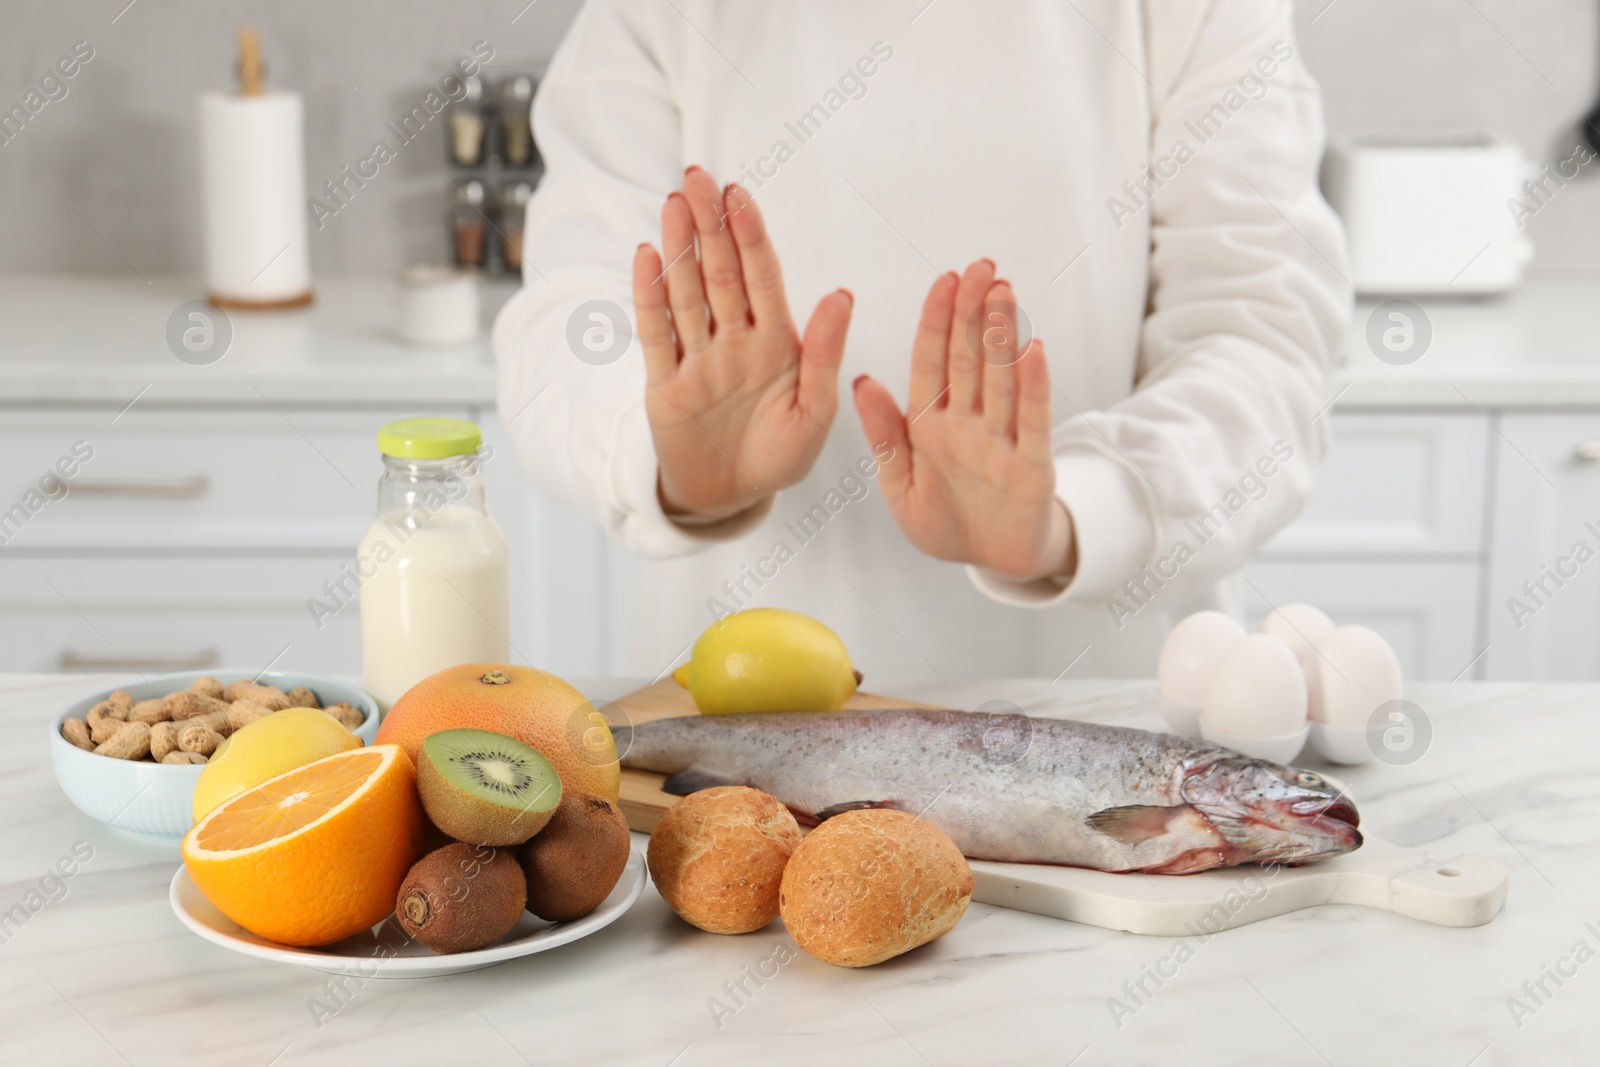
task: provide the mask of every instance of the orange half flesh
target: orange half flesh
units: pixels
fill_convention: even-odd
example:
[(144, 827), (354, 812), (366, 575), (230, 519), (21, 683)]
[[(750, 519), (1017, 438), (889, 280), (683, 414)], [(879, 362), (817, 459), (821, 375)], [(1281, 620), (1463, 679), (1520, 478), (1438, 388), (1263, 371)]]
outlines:
[(351, 800), (381, 766), (386, 756), (374, 749), (358, 752), (356, 758), (344, 760), (331, 767), (322, 768), (319, 762), (291, 771), (237, 797), (204, 820), (195, 836), (196, 847), (208, 853), (249, 849), (286, 837), (329, 815)]
[(288, 772), (223, 802), (190, 831), (183, 843), (184, 862), (197, 887), (224, 915), (259, 936), (286, 944), (312, 947), (341, 940), (379, 923), (392, 911), (400, 883), (417, 856), (423, 822), (412, 762), (398, 746), (385, 745), (342, 752)]

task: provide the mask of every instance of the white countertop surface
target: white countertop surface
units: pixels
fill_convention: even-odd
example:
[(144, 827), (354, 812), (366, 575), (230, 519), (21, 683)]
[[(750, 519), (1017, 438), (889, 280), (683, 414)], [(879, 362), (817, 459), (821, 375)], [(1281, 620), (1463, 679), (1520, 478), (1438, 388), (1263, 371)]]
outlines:
[[(496, 374), (486, 338), (458, 349), (418, 349), (399, 343), (390, 334), (395, 286), (388, 279), (319, 279), (316, 304), (309, 309), (229, 314), (235, 334), (228, 354), (210, 366), (189, 366), (176, 358), (166, 344), (166, 324), (175, 307), (201, 295), (196, 282), (118, 274), (0, 273), (0, 404), (122, 405), (145, 389), (141, 404), (296, 404), (493, 404)], [(1365, 341), (1367, 324), (1376, 300), (1358, 304), (1346, 344), (1346, 363), (1335, 371), (1332, 391), (1339, 409), (1383, 407), (1538, 407), (1600, 404), (1600, 280), (1532, 280), (1511, 297), (1461, 300), (1417, 299), (1433, 330), (1428, 351), (1414, 363), (1400, 367), (1380, 361)], [(511, 282), (494, 283), (485, 302), (485, 326), (511, 290)]]
[(1357, 304), (1345, 345), (1346, 363), (1335, 372), (1332, 387), (1338, 408), (1389, 406), (1466, 407), (1556, 407), (1600, 404), (1600, 279), (1530, 281), (1510, 296), (1475, 299), (1414, 298), (1431, 328), (1431, 340), (1421, 357), (1407, 365), (1392, 365), (1379, 359), (1366, 339), (1371, 316), (1385, 301), (1363, 299)]
[[(1600, 863), (1599, 686), (1469, 684), (1416, 686), (1407, 694), (1432, 717), (1434, 742), (1417, 764), (1343, 769), (1370, 836), (1496, 858), (1512, 872), (1507, 906), (1491, 924), (1454, 930), (1354, 906), (1325, 906), (1223, 931), (1193, 950), (1193, 959), (1118, 1027), (1107, 1003), (1173, 947), (1174, 939), (1120, 933), (977, 904), (947, 937), (874, 969), (840, 970), (796, 951), (779, 924), (739, 938), (703, 934), (675, 918), (652, 888), (616, 925), (564, 948), (448, 979), (372, 981), (349, 991), (345, 1008), (318, 1026), (309, 1006), (330, 976), (235, 955), (189, 933), (170, 912), (166, 898), (177, 851), (137, 842), (79, 814), (56, 788), (46, 752), (47, 718), (64, 704), (116, 678), (0, 675), (0, 722), (17, 742), (0, 754), (6, 849), (0, 853), (0, 912), (19, 902), (51, 864), (82, 840), (95, 850), (62, 899), (46, 904), (0, 947), (0, 1045), (5, 1063), (270, 1065), (585, 1064), (696, 1067), (703, 1064), (980, 1065), (1433, 1065), (1575, 1064), (1593, 1059), (1592, 1017), (1600, 1003), (1600, 961), (1589, 958), (1518, 1021), (1507, 1004), (1549, 964), (1570, 970), (1576, 942), (1600, 948)], [(1003, 697), (1034, 711), (1157, 728), (1150, 683), (1019, 680), (982, 683), (884, 683), (882, 691), (963, 706)], [(718, 1027), (708, 1003), (782, 944), (797, 955)], [(592, 698), (619, 696), (636, 681), (578, 682)]]
[(318, 279), (312, 306), (299, 309), (225, 312), (234, 333), (226, 354), (210, 365), (194, 366), (177, 359), (167, 342), (167, 321), (177, 307), (204, 294), (194, 281), (117, 275), (11, 273), (0, 275), (0, 403), (125, 404), (142, 391), (141, 406), (194, 403), (383, 405), (397, 403), (494, 404), (495, 369), (487, 338), (487, 326), (510, 287), (498, 282), (485, 293), (484, 336), (474, 343), (456, 348), (418, 348), (398, 342), (391, 333), (397, 285), (386, 279)]

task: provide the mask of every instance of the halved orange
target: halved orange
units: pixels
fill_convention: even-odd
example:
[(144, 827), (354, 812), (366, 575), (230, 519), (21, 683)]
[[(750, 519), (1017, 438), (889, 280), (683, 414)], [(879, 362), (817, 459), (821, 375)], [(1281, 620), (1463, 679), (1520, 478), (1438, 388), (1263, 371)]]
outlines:
[(199, 889), (225, 916), (259, 936), (288, 945), (313, 947), (338, 941), (376, 925), (392, 912), (399, 885), (419, 855), (423, 822), (412, 760), (395, 744), (344, 751), (284, 773), (217, 806), (189, 831), (181, 846), (186, 868)]

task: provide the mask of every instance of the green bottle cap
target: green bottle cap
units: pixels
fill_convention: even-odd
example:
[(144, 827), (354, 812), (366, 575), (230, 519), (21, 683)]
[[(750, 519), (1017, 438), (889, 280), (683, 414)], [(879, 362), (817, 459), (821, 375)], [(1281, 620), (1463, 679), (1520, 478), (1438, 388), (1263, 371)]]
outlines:
[(437, 459), (474, 453), (480, 448), (482, 440), (481, 430), (477, 424), (468, 421), (448, 418), (424, 417), (399, 420), (382, 426), (377, 433), (378, 448), (385, 455), (398, 458), (415, 459)]

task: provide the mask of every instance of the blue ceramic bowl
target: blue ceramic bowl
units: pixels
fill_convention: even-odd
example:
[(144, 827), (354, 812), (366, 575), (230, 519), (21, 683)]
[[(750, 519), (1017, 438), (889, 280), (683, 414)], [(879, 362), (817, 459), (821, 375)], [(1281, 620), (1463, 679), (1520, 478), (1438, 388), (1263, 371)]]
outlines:
[[(256, 677), (253, 671), (215, 670), (169, 673), (99, 692), (76, 702), (56, 715), (50, 723), (50, 749), (57, 780), (69, 800), (83, 813), (114, 828), (147, 840), (179, 843), (192, 824), (193, 791), (204, 765), (167, 765), (110, 758), (77, 748), (61, 736), (61, 725), (67, 718), (82, 718), (115, 689), (125, 689), (135, 702), (186, 689), (196, 679), (209, 674), (225, 684), (240, 677)], [(366, 718), (354, 734), (372, 745), (380, 722), (376, 702), (366, 691), (348, 683), (325, 677), (288, 672), (269, 672), (260, 676), (260, 682), (287, 690), (301, 685), (314, 691), (325, 705), (342, 701), (362, 711)]]

